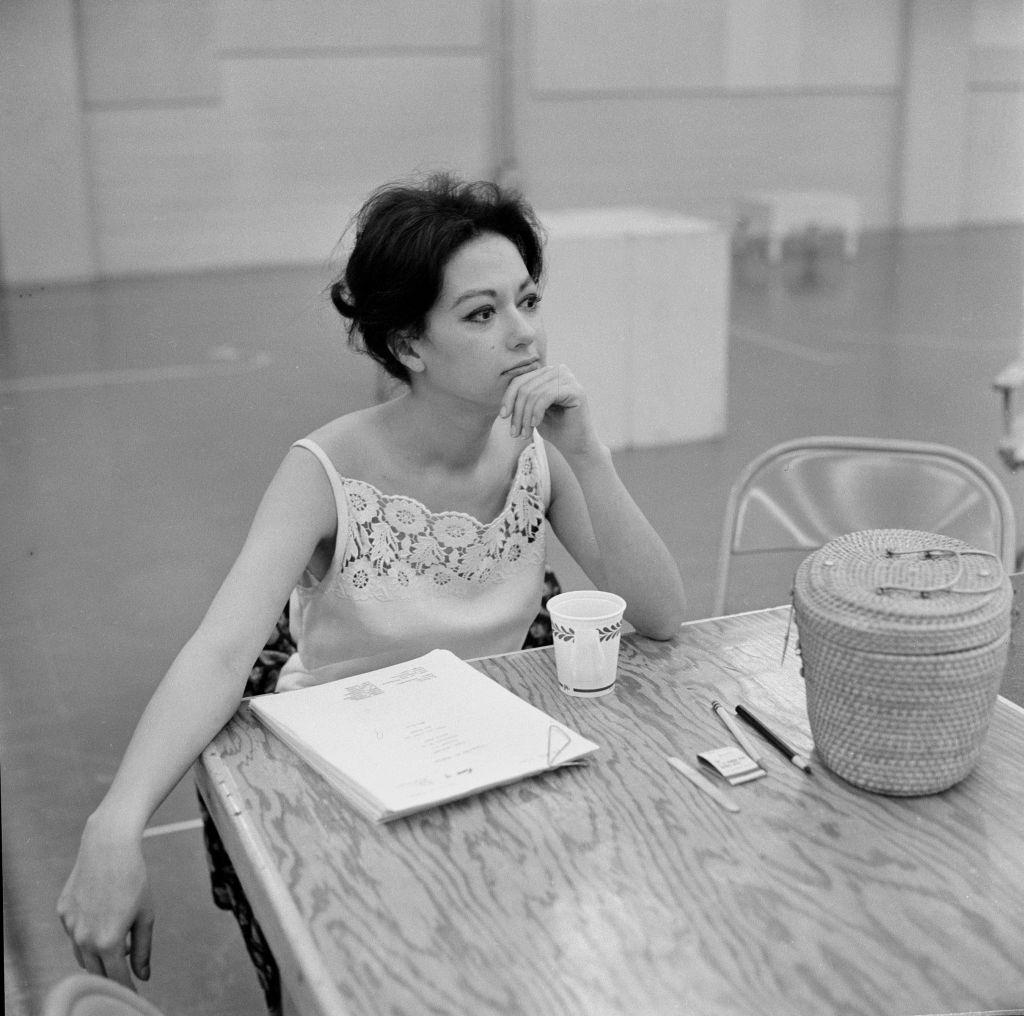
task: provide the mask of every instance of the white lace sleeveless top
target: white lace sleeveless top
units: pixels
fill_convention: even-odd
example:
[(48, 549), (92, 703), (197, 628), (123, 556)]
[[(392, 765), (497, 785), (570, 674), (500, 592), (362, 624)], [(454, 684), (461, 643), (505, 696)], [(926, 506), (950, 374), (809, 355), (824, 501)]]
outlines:
[(329, 681), (411, 659), (436, 648), (446, 648), (465, 659), (518, 650), (540, 608), (545, 566), (546, 513), (550, 500), (550, 482), (543, 440), (535, 433), (533, 442), (522, 451), (502, 512), (486, 525), (467, 513), (449, 511), (434, 513), (414, 498), (385, 494), (366, 482), (340, 476), (323, 449), (307, 438), (294, 443), (317, 456), (330, 481), (339, 515), (333, 560), (322, 580), (307, 571), (290, 598), (290, 627), (298, 649), (282, 668), (276, 690), (284, 691)]

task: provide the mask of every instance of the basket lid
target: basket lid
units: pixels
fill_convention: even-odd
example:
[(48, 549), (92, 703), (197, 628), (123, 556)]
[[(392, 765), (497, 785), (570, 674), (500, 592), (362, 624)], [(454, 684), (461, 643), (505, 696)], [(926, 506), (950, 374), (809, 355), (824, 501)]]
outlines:
[(832, 643), (883, 653), (932, 654), (955, 652), (987, 644), (1005, 634), (1009, 626), (1013, 595), (1011, 583), (996, 555), (975, 549), (955, 538), (921, 531), (877, 529), (845, 534), (809, 555), (797, 569), (793, 595), (797, 621), (826, 631)]

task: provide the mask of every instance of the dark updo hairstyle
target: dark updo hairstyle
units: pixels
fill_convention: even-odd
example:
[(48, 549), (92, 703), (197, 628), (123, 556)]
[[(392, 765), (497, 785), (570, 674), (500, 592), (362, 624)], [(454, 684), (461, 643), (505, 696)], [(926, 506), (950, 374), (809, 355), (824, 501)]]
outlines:
[(343, 273), (330, 287), (331, 302), (348, 323), (349, 343), (372, 357), (392, 376), (408, 384), (409, 372), (395, 354), (396, 339), (423, 334), (427, 315), (441, 293), (444, 271), (451, 258), (465, 243), (489, 232), (503, 236), (515, 245), (533, 282), (541, 281), (543, 234), (531, 208), (517, 192), (507, 191), (490, 182), (465, 182), (445, 172), (429, 177), (423, 185), (388, 184), (374, 192), (355, 217), (355, 240)]

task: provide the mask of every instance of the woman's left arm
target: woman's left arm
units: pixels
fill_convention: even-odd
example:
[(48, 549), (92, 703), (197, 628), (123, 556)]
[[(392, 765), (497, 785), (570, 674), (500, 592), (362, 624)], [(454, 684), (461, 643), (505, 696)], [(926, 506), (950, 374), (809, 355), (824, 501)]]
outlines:
[(558, 538), (596, 586), (621, 595), (627, 602), (626, 618), (641, 634), (658, 639), (672, 638), (683, 619), (685, 608), (684, 588), (675, 560), (618, 477), (609, 448), (599, 440), (591, 419), (584, 392), (565, 366), (552, 366), (515, 378), (508, 390), (502, 410), (514, 435), (536, 425), (547, 442), (552, 494), (548, 517)]

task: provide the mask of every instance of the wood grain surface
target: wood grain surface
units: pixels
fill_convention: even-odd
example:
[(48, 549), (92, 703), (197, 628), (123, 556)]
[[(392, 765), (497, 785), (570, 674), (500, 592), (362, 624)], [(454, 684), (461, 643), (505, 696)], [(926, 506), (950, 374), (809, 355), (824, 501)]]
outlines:
[(676, 773), (664, 759), (732, 743), (710, 708), (711, 698), (759, 705), (798, 746), (812, 751), (799, 668), (793, 645), (781, 662), (787, 612), (780, 609), (686, 624), (671, 643), (624, 637), (615, 694), (595, 701), (565, 697), (557, 688), (550, 649), (475, 661), (483, 672), (602, 746), (588, 761), (386, 825), (373, 825), (354, 811), (284, 745), (241, 710), (197, 763), (197, 776), (278, 960), (290, 995), (300, 1012), (330, 1014), (472, 1014), (778, 1016), (912, 1014), (1007, 1008), (1024, 1005), (1024, 710), (999, 699), (980, 763), (962, 783), (939, 795), (905, 799), (868, 794), (841, 781), (811, 755), (813, 775), (807, 776), (764, 745), (767, 778), (726, 790), (741, 810), (729, 814)]

